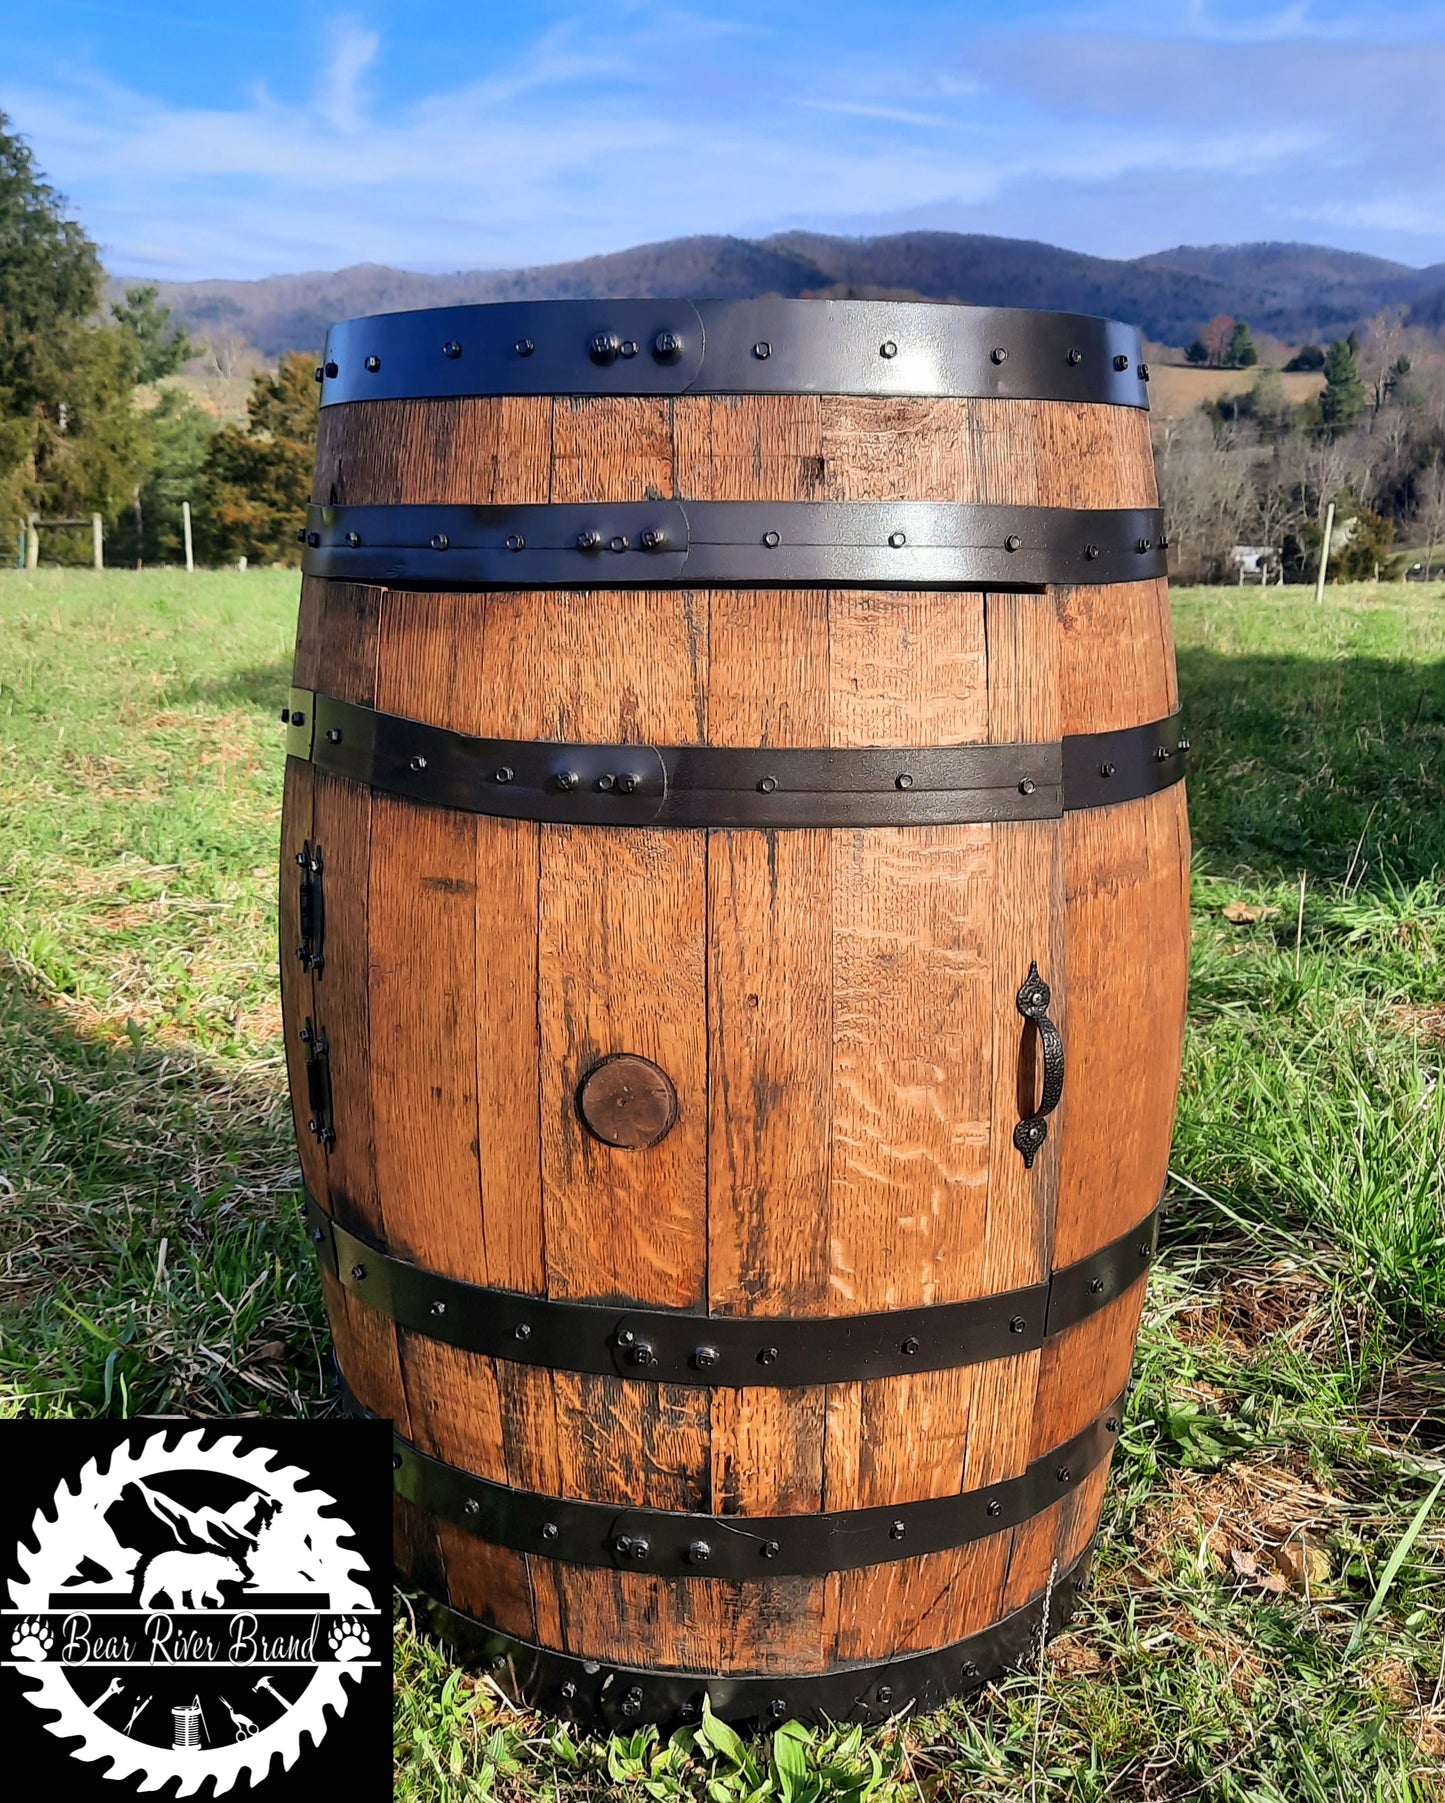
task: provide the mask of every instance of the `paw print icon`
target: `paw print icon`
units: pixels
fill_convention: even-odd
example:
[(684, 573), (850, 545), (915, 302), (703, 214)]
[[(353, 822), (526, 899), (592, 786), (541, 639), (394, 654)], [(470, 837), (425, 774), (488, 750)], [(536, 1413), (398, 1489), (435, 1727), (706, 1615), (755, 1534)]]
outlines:
[(47, 1659), (53, 1647), (54, 1637), (52, 1631), (42, 1620), (22, 1618), (16, 1622), (12, 1635), (11, 1656), (16, 1663), (41, 1663)]
[(352, 1662), (366, 1658), (370, 1650), (368, 1631), (363, 1623), (353, 1618), (342, 1618), (330, 1629), (327, 1639), (333, 1658), (339, 1662)]

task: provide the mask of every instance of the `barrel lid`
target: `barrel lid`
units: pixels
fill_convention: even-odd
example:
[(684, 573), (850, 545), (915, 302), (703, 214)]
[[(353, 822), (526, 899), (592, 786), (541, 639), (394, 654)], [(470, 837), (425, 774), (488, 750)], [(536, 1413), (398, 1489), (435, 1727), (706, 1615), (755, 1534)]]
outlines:
[(504, 302), (384, 314), (347, 321), (332, 327), (318, 375), (323, 406), (358, 400), (503, 395), (827, 394), (1030, 399), (1147, 407), (1148, 372), (1136, 327), (1088, 315), (924, 302), (763, 299), (750, 300), (611, 299)]

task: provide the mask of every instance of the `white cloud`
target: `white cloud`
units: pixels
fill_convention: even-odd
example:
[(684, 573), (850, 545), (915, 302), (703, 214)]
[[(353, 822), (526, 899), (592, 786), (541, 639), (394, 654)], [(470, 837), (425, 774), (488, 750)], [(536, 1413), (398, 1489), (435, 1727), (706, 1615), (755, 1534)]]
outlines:
[(365, 98), (362, 88), (363, 78), (374, 63), (380, 46), (379, 35), (349, 16), (332, 21), (325, 34), (325, 46), (328, 56), (318, 102), (322, 118), (337, 132), (346, 135), (355, 134), (362, 125), (361, 113)]
[[(428, 268), (515, 265), (586, 254), (692, 232), (770, 230), (789, 224), (947, 218), (956, 228), (1028, 233), (1116, 255), (1190, 238), (1294, 235), (1303, 215), (1328, 222), (1364, 249), (1418, 243), (1420, 262), (1445, 255), (1445, 232), (1418, 172), (1445, 157), (1445, 109), (1422, 108), (1413, 96), (1445, 83), (1445, 45), (1323, 41), (1344, 16), (1297, 4), (1271, 13), (1271, 29), (1306, 31), (1285, 56), (1260, 54), (1220, 35), (1244, 29), (1235, 7), (1165, 0), (1154, 37), (1133, 28), (1079, 33), (1076, 7), (1063, 30), (1023, 24), (987, 39), (917, 14), (888, 39), (787, 37), (785, 21), (767, 26), (637, 2), (626, 15), (576, 15), (489, 54), (484, 68), (444, 67), (433, 90), (405, 100), (390, 92), (386, 42), (366, 19), (346, 14), (306, 41), (320, 72), (288, 88), (254, 80), (226, 105), (164, 100), (88, 70), (32, 63), (28, 81), (12, 74), (6, 106), (119, 271), (240, 276), (378, 260)], [(1320, 92), (1347, 93), (1349, 105), (1320, 106)]]

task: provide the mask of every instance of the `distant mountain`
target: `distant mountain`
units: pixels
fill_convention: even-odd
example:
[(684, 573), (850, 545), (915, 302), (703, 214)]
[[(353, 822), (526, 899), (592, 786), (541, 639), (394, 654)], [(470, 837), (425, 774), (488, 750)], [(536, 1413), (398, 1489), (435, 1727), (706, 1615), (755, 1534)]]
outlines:
[(843, 294), (1036, 307), (1102, 314), (1130, 321), (1155, 341), (1182, 346), (1220, 312), (1247, 319), (1254, 330), (1291, 343), (1340, 336), (1386, 306), (1404, 306), (1424, 325), (1445, 322), (1445, 264), (1423, 269), (1325, 247), (1273, 243), (1177, 248), (1126, 261), (1096, 257), (1026, 240), (931, 231), (855, 239), (792, 231), (760, 241), (721, 236), (686, 237), (568, 263), (518, 270), (426, 275), (375, 265), (258, 280), (160, 284), (163, 298), (195, 336), (237, 337), (272, 357), (288, 349), (319, 350), (330, 322), (363, 314), (469, 302), (641, 295), (740, 298), (763, 294)]

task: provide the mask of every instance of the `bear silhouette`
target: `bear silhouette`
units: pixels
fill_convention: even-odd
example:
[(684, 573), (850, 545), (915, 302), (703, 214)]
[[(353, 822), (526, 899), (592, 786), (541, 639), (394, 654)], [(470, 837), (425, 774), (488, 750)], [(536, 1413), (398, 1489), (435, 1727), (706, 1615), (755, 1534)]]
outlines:
[(141, 1573), (139, 1605), (142, 1609), (153, 1609), (162, 1593), (168, 1597), (172, 1609), (222, 1607), (225, 1600), (219, 1586), (226, 1581), (244, 1581), (246, 1574), (237, 1560), (221, 1553), (172, 1551), (157, 1554), (147, 1562)]

